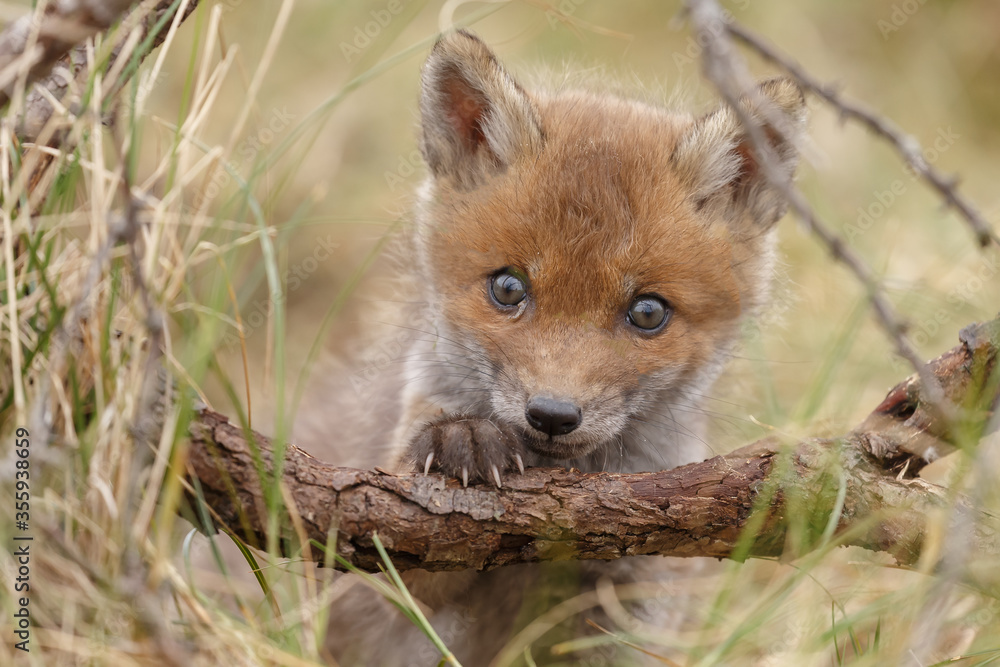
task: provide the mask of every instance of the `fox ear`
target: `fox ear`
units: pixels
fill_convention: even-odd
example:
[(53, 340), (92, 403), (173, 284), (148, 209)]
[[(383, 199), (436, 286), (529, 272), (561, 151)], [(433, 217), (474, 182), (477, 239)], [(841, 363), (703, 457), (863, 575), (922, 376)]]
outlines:
[[(771, 227), (785, 212), (787, 205), (780, 193), (770, 185), (755, 156), (751, 142), (735, 111), (727, 104), (697, 120), (687, 134), (681, 138), (672, 156), (674, 169), (691, 192), (691, 196), (699, 210), (736, 222), (749, 217), (758, 229)], [(740, 105), (752, 121), (760, 124), (777, 160), (777, 166), (791, 178), (798, 160), (796, 145), (805, 129), (806, 109), (804, 96), (796, 84), (785, 78), (776, 78), (759, 83), (754, 95), (740, 99)]]
[(423, 68), (420, 107), (422, 122), (421, 151), (435, 177), (451, 179), (458, 188), (473, 189), (490, 175), (502, 172), (521, 156), (537, 154), (542, 145), (543, 137), (537, 113), (531, 101), (522, 89), (506, 71), (486, 45), (471, 33), (460, 30), (443, 38), (437, 43)]

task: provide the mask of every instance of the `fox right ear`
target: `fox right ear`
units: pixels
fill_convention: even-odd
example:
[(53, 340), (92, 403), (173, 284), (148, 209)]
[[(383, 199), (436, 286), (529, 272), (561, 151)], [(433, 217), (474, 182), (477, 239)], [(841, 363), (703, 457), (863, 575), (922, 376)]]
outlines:
[[(757, 229), (768, 229), (784, 214), (787, 204), (781, 195), (770, 183), (763, 173), (746, 131), (734, 110), (726, 105), (697, 120), (677, 145), (672, 156), (672, 162), (676, 172), (686, 184), (696, 208), (731, 221), (742, 221), (748, 218)], [(797, 145), (804, 131), (807, 110), (803, 93), (791, 79), (775, 78), (760, 83), (752, 96), (741, 99), (739, 103), (746, 115), (761, 126), (777, 161), (776, 166), (789, 178), (793, 175), (798, 160)]]
[(471, 33), (461, 30), (440, 39), (423, 67), (420, 106), (422, 125), (421, 150), (434, 176), (439, 179), (450, 179), (459, 189), (473, 189), (489, 176), (503, 171), (521, 156), (538, 154), (544, 141), (537, 112), (528, 96), (507, 72), (486, 45)]

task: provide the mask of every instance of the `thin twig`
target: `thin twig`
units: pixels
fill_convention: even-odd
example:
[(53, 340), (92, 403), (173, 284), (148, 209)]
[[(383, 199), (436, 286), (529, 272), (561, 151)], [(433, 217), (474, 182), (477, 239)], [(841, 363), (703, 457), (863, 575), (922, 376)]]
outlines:
[(1000, 238), (989, 223), (970, 202), (957, 192), (958, 179), (946, 176), (931, 166), (923, 156), (923, 148), (913, 136), (906, 133), (888, 119), (880, 116), (856, 102), (844, 99), (833, 85), (826, 84), (813, 77), (794, 61), (770, 46), (764, 39), (734, 22), (724, 23), (725, 31), (753, 50), (766, 60), (780, 67), (795, 79), (801, 87), (811, 92), (839, 111), (842, 117), (854, 120), (890, 144), (909, 166), (935, 189), (948, 205), (955, 208), (973, 230), (980, 245), (985, 247), (992, 243), (1000, 246)]
[(754, 83), (744, 61), (735, 50), (729, 36), (725, 14), (715, 0), (688, 0), (687, 6), (700, 43), (704, 45), (702, 64), (706, 78), (713, 83), (721, 95), (734, 111), (745, 129), (762, 172), (769, 183), (783, 196), (805, 225), (828, 249), (833, 257), (847, 267), (865, 287), (877, 318), (892, 342), (897, 354), (908, 361), (917, 373), (925, 386), (925, 397), (950, 424), (953, 411), (947, 403), (935, 378), (929, 374), (918, 352), (906, 335), (907, 324), (896, 312), (871, 268), (855, 253), (817, 215), (786, 172), (778, 168), (774, 152), (760, 123), (751, 118), (741, 104), (740, 99), (754, 96)]

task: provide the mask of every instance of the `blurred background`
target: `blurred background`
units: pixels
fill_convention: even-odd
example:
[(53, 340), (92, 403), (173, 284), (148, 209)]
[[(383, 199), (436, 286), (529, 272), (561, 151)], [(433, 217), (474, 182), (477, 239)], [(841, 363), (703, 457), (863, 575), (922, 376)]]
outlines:
[[(404, 352), (376, 336), (396, 302), (388, 284), (409, 259), (382, 252), (406, 227), (414, 192), (426, 174), (415, 142), (420, 67), (440, 30), (461, 23), (480, 34), (521, 81), (560, 71), (591, 73), (700, 114), (719, 104), (700, 74), (701, 49), (676, 2), (579, 0), (498, 2), (408, 0), (203, 3), (180, 28), (172, 45), (146, 59), (119, 114), (76, 114), (70, 124), (80, 142), (52, 191), (35, 233), (52, 251), (48, 268), (61, 284), (43, 303), (30, 266), (21, 268), (25, 320), (17, 340), (34, 345), (37, 330), (49, 336), (62, 303), (92, 303), (102, 317), (78, 317), (92, 335), (49, 364), (46, 338), (36, 339), (41, 360), (23, 372), (22, 384), (57, 406), (52, 451), (61, 456), (36, 484), (37, 513), (54, 548), (39, 552), (35, 611), (40, 636), (62, 650), (49, 664), (166, 664), (161, 660), (117, 659), (157, 648), (167, 628), (209, 652), (200, 664), (302, 664), (299, 655), (318, 662), (326, 626), (327, 590), (306, 590), (317, 578), (307, 562), (257, 552), (261, 578), (250, 603), (234, 612), (222, 557), (194, 575), (208, 561), (209, 541), (175, 518), (182, 494), (169, 456), (183, 458), (188, 414), (174, 413), (147, 474), (133, 469), (131, 456), (153, 452), (133, 429), (148, 351), (145, 307), (128, 284), (127, 248), (117, 245), (105, 267), (98, 253), (116, 209), (115, 180), (134, 164), (135, 185), (157, 205), (143, 231), (145, 274), (170, 322), (164, 348), (180, 382), (232, 417), (250, 412), (255, 430), (286, 435), (308, 376), (332, 372), (328, 359), (361, 360), (361, 373), (348, 378), (354, 391)], [(844, 665), (849, 642), (856, 665), (908, 664), (914, 646), (941, 658), (984, 651), (966, 664), (985, 664), (999, 655), (999, 598), (927, 573), (940, 553), (965, 558), (946, 511), (928, 520), (929, 557), (910, 570), (897, 569), (888, 554), (835, 547), (836, 539), (800, 559), (721, 564), (717, 576), (693, 577), (684, 584), (707, 603), (690, 607), (704, 632), (664, 639), (684, 664)], [(763, 37), (814, 75), (897, 124), (923, 146), (926, 161), (957, 180), (960, 190), (996, 228), (1000, 213), (997, 161), (1000, 134), (1000, 4), (993, 0), (896, 0), (788, 3), (736, 0), (725, 4), (734, 20)], [(834, 436), (857, 424), (909, 370), (873, 319), (864, 289), (791, 215), (779, 223), (780, 264), (771, 307), (743, 329), (743, 340), (711, 399), (713, 449), (725, 452), (766, 434)], [(812, 98), (810, 132), (797, 182), (820, 217), (871, 265), (905, 319), (921, 356), (929, 359), (956, 345), (961, 327), (996, 316), (1000, 299), (1000, 254), (978, 249), (968, 226), (905, 168), (892, 149)], [(984, 517), (1000, 512), (992, 466), (970, 455), (933, 466), (926, 475), (959, 489), (975, 484)], [(101, 269), (101, 283), (91, 291), (80, 287), (91, 264)], [(649, 602), (674, 607), (675, 597), (651, 591)], [(748, 53), (755, 76), (777, 73)], [(65, 370), (61, 394), (46, 387)], [(13, 561), (0, 552), (0, 568), (13, 573)], [(243, 322), (246, 356), (237, 335), (237, 318)], [(12, 426), (12, 409), (0, 421)]]
[[(282, 230), (278, 245), (287, 275), (287, 376), (298, 379), (310, 346), (320, 337), (325, 350), (354, 353), (353, 340), (365, 339), (388, 297), (378, 279), (395, 270), (387, 261), (370, 261), (391, 228), (405, 223), (413, 191), (425, 174), (416, 146), (419, 69), (438, 30), (453, 21), (465, 22), (488, 42), (517, 77), (530, 80), (537, 70), (594, 70), (701, 113), (716, 105), (714, 91), (700, 78), (700, 47), (675, 2), (574, 0), (491, 3), (394, 0), (390, 2), (299, 2), (292, 11), (284, 38), (272, 53), (265, 53), (280, 4), (233, 2), (224, 6), (219, 43), (239, 48), (218, 105), (238, 108), (263, 56), (270, 62), (246, 132), (232, 153), (230, 165), (259, 175), (256, 186), (269, 223)], [(1000, 211), (995, 156), (1000, 138), (1000, 4), (991, 1), (767, 2), (743, 0), (726, 4), (734, 19), (765, 37), (813, 74), (894, 121), (921, 143), (932, 166), (959, 179), (961, 191), (993, 222)], [(779, 224), (782, 272), (776, 281), (774, 307), (745, 331), (745, 342), (727, 377), (717, 386), (718, 448), (732, 448), (772, 428), (816, 434), (843, 432), (875, 406), (889, 387), (908, 373), (866, 308), (863, 289), (790, 215)], [(922, 182), (911, 177), (893, 151), (812, 98), (810, 141), (798, 182), (819, 215), (880, 273), (893, 300), (914, 326), (910, 335), (928, 359), (955, 345), (960, 327), (995, 315), (1000, 294), (996, 252), (979, 253), (969, 230)], [(259, 263), (251, 260), (236, 274), (248, 332), (255, 424), (266, 426), (275, 378), (267, 362), (269, 302)], [(160, 159), (157, 116), (171, 119), (181, 101), (189, 66), (181, 43), (148, 94), (147, 159)], [(230, 117), (214, 112), (202, 136), (207, 143), (228, 139)], [(240, 377), (239, 346), (223, 346), (227, 365)], [(181, 40), (202, 39), (206, 20), (185, 25)], [(753, 72), (763, 77), (775, 73), (751, 55)], [(202, 192), (231, 191), (234, 186), (209, 181)], [(332, 308), (330, 332), (324, 334), (320, 324)]]

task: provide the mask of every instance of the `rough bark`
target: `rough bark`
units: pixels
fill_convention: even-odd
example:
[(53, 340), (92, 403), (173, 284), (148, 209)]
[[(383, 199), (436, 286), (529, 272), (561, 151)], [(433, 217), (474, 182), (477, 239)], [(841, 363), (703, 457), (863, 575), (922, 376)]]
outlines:
[[(775, 439), (765, 439), (731, 453), (669, 471), (635, 474), (588, 473), (559, 469), (528, 469), (524, 475), (507, 475), (502, 490), (483, 484), (463, 488), (460, 482), (437, 475), (401, 474), (339, 468), (319, 461), (294, 446), (287, 446), (283, 471), (284, 498), (294, 504), (310, 540), (324, 545), (333, 525), (336, 529), (338, 553), (356, 566), (373, 572), (380, 562), (370, 536), (377, 532), (397, 569), (422, 568), (429, 570), (487, 569), (520, 562), (566, 559), (611, 559), (640, 554), (725, 557), (766, 556), (807, 551), (820, 543), (825, 527), (835, 522), (837, 542), (891, 553), (900, 564), (913, 564), (920, 558), (928, 513), (952, 504), (944, 490), (914, 477), (923, 465), (950, 450), (949, 432), (982, 433), (997, 399), (996, 362), (1000, 320), (964, 329), (960, 345), (927, 365), (951, 401), (960, 408), (964, 423), (947, 428), (930, 417), (922, 404), (920, 381), (915, 375), (897, 386), (856, 430), (838, 439), (812, 439), (784, 446)], [(260, 471), (274, 469), (269, 439), (231, 425), (224, 416), (204, 408), (192, 423), (187, 465), (188, 482), (197, 482), (216, 519), (251, 544), (264, 544), (267, 523)], [(1000, 554), (1000, 534), (973, 508), (959, 501), (960, 513), (977, 518), (974, 538), (983, 553)], [(797, 521), (804, 517), (812, 530), (796, 531), (796, 544), (791, 543), (786, 510), (793, 502)], [(294, 532), (282, 517), (282, 547), (288, 554), (295, 550)], [(758, 522), (754, 536), (738, 547), (751, 521)], [(312, 557), (322, 560), (321, 549), (312, 549)]]
[(0, 106), (9, 101), (20, 70), (25, 72), (26, 80), (30, 83), (48, 74), (56, 63), (61, 59), (77, 44), (109, 27), (135, 0), (68, 0), (64, 2), (50, 2), (42, 14), (34, 13), (22, 17), (8, 26), (0, 36), (0, 70), (3, 74), (3, 79), (0, 83)]
[[(27, 15), (8, 25), (0, 35), (0, 107), (11, 101), (22, 66), (26, 68), (26, 89), (23, 103), (13, 110), (14, 129), (19, 141), (57, 147), (64, 155), (73, 151), (75, 141), (68, 135), (73, 122), (71, 117), (51, 123), (55, 110), (53, 99), (76, 115), (80, 112), (80, 95), (92, 74), (88, 62), (88, 39), (109, 28), (124, 15), (125, 24), (139, 30), (139, 44), (148, 46), (137, 53), (140, 63), (166, 39), (169, 27), (169, 20), (154, 34), (150, 34), (163, 18), (175, 19), (174, 11), (181, 10), (180, 22), (184, 20), (198, 7), (198, 1), (157, 0), (138, 3), (134, 0), (67, 0), (63, 2), (50, 2), (44, 13)], [(41, 210), (47, 188), (43, 185), (54, 177), (58, 164), (52, 153), (28, 147), (22, 157), (22, 168), (28, 171), (28, 191), (44, 193), (41, 197), (31, 196), (29, 209), (34, 213)], [(106, 72), (113, 70), (131, 30), (120, 30), (104, 66)], [(103, 99), (114, 99), (130, 78), (127, 71), (116, 81), (105, 81)], [(30, 36), (37, 27), (37, 45), (26, 53)], [(110, 125), (116, 117), (113, 111), (101, 120)], [(125, 13), (135, 3), (135, 9)]]
[[(6, 105), (13, 95), (18, 77), (24, 70), (28, 87), (24, 105), (17, 120), (18, 135), (22, 140), (35, 141), (53, 114), (52, 97), (72, 109), (65, 98), (74, 84), (82, 89), (88, 74), (85, 40), (109, 29), (132, 6), (139, 3), (135, 0), (65, 0), (61, 2), (50, 1), (43, 14), (34, 13), (24, 16), (7, 26), (0, 35), (0, 106)], [(174, 0), (159, 0), (135, 10), (143, 41), (160, 19), (174, 8)], [(165, 28), (154, 35), (148, 51), (140, 55), (140, 59), (161, 44), (167, 32)], [(118, 58), (122, 41), (113, 47), (107, 66), (109, 70)], [(197, 6), (198, 0), (190, 0), (184, 7), (183, 21)], [(62, 138), (56, 135), (49, 142), (58, 146)]]

